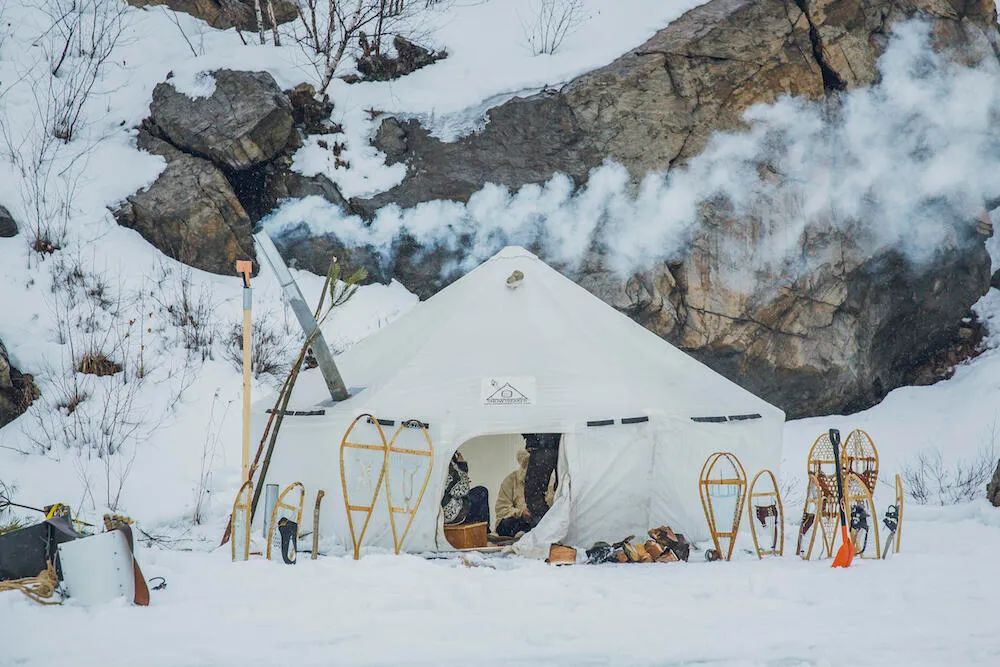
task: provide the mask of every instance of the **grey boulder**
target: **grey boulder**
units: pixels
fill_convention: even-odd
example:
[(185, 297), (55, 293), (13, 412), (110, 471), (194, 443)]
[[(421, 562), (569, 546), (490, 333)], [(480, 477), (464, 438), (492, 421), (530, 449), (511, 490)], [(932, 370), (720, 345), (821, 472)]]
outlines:
[(271, 161), (293, 140), (292, 106), (286, 96), (269, 73), (226, 70), (218, 70), (211, 73), (215, 80), (215, 90), (210, 96), (194, 99), (179, 91), (168, 80), (155, 86), (150, 110), (150, 120), (162, 137), (181, 150), (207, 159), (231, 170), (243, 170)]

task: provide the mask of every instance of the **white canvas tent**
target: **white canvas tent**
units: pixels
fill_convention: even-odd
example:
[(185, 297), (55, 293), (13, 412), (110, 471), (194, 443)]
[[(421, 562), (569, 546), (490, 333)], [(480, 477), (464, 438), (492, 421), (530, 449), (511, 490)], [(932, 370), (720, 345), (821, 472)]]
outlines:
[[(586, 547), (598, 540), (614, 541), (665, 523), (697, 540), (709, 537), (698, 497), (698, 472), (709, 453), (721, 450), (736, 452), (750, 475), (764, 466), (778, 471), (784, 413), (703, 365), (607, 305), (520, 247), (509, 247), (336, 359), (353, 397), (331, 406), (318, 370), (303, 373), (288, 409), (315, 414), (286, 416), (266, 481), (283, 485), (300, 480), (307, 486), (306, 517), (317, 489), (326, 489), (321, 529), (347, 542), (347, 523), (341, 491), (339, 445), (344, 432), (357, 415), (368, 412), (389, 424), (415, 418), (427, 424), (436, 454), (427, 490), (405, 545), (407, 551), (450, 549), (441, 532), (440, 501), (451, 455), (464, 443), (473, 483), (487, 485), (492, 506), (499, 480), (513, 468), (521, 432), (562, 432), (557, 498), (542, 522), (518, 544), (523, 553), (540, 553), (554, 540)], [(365, 539), (365, 546), (391, 547), (384, 492)], [(255, 405), (256, 432), (260, 433), (273, 397)], [(514, 290), (506, 284), (513, 271), (522, 271), (524, 279)], [(344, 470), (350, 481), (356, 471)]]

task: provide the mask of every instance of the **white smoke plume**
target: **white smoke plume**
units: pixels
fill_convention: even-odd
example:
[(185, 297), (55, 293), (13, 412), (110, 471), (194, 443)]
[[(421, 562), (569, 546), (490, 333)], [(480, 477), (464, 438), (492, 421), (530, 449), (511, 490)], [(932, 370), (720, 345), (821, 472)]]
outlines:
[(844, 93), (836, 104), (788, 98), (747, 110), (745, 131), (717, 134), (700, 155), (666, 174), (650, 174), (636, 187), (623, 167), (609, 162), (592, 171), (586, 185), (575, 191), (571, 179), (558, 174), (543, 185), (528, 185), (515, 192), (488, 184), (465, 204), (434, 200), (404, 211), (392, 205), (381, 209), (369, 225), (314, 197), (285, 204), (264, 223), (273, 234), (306, 221), (314, 233), (334, 232), (346, 245), (370, 245), (387, 254), (397, 236), (406, 232), (423, 247), (455, 249), (471, 267), (506, 244), (537, 245), (546, 259), (574, 267), (596, 246), (612, 269), (626, 275), (658, 262), (680, 259), (701, 223), (700, 211), (705, 202), (727, 200), (732, 214), (753, 216), (760, 224), (752, 247), (734, 247), (733, 263), (745, 260), (789, 273), (801, 272), (803, 234), (836, 226), (873, 250), (895, 247), (916, 263), (927, 258), (963, 224), (968, 224), (983, 209), (984, 201), (1000, 195), (1000, 144), (995, 131), (1000, 120), (1000, 68), (994, 58), (974, 68), (958, 64), (932, 51), (928, 25), (918, 20), (897, 26), (878, 65), (881, 76), (877, 85)]

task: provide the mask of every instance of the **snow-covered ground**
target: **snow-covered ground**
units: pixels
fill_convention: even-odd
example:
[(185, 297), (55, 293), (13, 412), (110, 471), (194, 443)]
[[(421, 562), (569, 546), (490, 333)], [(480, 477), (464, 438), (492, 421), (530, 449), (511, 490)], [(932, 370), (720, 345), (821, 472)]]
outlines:
[(233, 565), (224, 549), (211, 554), (145, 550), (140, 555), (147, 576), (165, 576), (169, 587), (155, 593), (148, 609), (111, 604), (89, 609), (71, 605), (43, 609), (14, 594), (0, 595), (3, 665), (195, 666), (420, 665), (819, 665), (886, 666), (995, 665), (1000, 648), (995, 609), (1000, 583), (994, 572), (1000, 546), (1000, 513), (983, 503), (949, 508), (912, 508), (905, 522), (901, 554), (884, 561), (857, 561), (849, 570), (833, 570), (827, 561), (804, 562), (793, 555), (760, 562), (744, 553), (729, 563), (706, 563), (695, 551), (689, 564), (552, 567), (539, 562), (505, 557), (429, 560), (414, 556), (367, 556), (356, 562), (343, 556), (302, 561), (294, 567), (258, 560)]
[[(993, 290), (976, 308), (991, 329), (987, 351), (936, 386), (896, 389), (880, 405), (856, 415), (815, 418), (787, 424), (782, 472), (789, 520), (786, 558), (759, 562), (742, 551), (733, 563), (663, 565), (554, 568), (509, 556), (463, 561), (368, 555), (358, 563), (335, 554), (291, 568), (258, 560), (235, 566), (216, 545), (239, 477), (239, 374), (225, 357), (225, 337), (239, 316), (239, 280), (185, 269), (115, 222), (106, 208), (156, 178), (163, 161), (134, 149), (134, 127), (147, 113), (152, 88), (172, 70), (180, 87), (193, 88), (201, 72), (224, 66), (267, 70), (286, 88), (315, 75), (297, 47), (246, 46), (233, 31), (217, 31), (190, 17), (155, 7), (125, 11), (125, 31), (84, 113), (79, 135), (56, 154), (54, 163), (79, 177), (66, 220), (64, 251), (42, 259), (27, 248), (29, 233), (0, 241), (0, 334), (16, 366), (35, 374), (45, 398), (54, 396), (66, 375), (65, 321), (82, 341), (135, 319), (149, 326), (143, 361), (151, 368), (131, 410), (156, 424), (127, 449), (126, 466), (112, 469), (80, 447), (38, 447), (40, 405), (0, 431), (0, 481), (16, 486), (15, 500), (34, 506), (64, 500), (91, 518), (103, 513), (109, 484), (124, 474), (119, 509), (137, 518), (142, 529), (171, 538), (174, 550), (139, 548), (146, 576), (166, 576), (170, 585), (145, 609), (122, 606), (40, 608), (12, 593), (0, 594), (0, 665), (58, 665), (566, 664), (993, 665), (1000, 653), (996, 614), (1000, 585), (994, 571), (1000, 543), (1000, 513), (979, 501), (941, 508), (908, 505), (902, 553), (886, 562), (860, 562), (847, 571), (832, 571), (828, 561), (805, 563), (792, 556), (806, 454), (813, 439), (827, 428), (866, 428), (879, 446), (884, 481), (913, 464), (918, 454), (940, 452), (948, 470), (1000, 444), (1000, 291)], [(371, 148), (369, 108), (416, 116), (449, 140), (480, 126), (484, 110), (508, 97), (559, 84), (634, 47), (699, 0), (586, 0), (589, 17), (554, 56), (530, 56), (521, 27), (534, 0), (459, 2), (427, 19), (428, 43), (448, 49), (451, 57), (398, 82), (331, 85), (335, 121), (343, 124), (349, 170), (337, 169), (310, 141), (295, 158), (299, 170), (326, 173), (351, 197), (386, 189), (403, 176)], [(0, 0), (0, 119), (12, 136), (34, 141), (39, 125), (35, 82), (45, 67), (39, 39), (46, 27), (37, 0)], [(393, 320), (417, 301), (401, 285), (366, 287), (325, 325), (329, 342), (341, 350)], [(182, 347), (180, 333), (157, 300), (172, 299), (186, 280), (191, 294), (204, 299), (215, 339), (193, 357)], [(266, 267), (255, 281), (255, 312), (295, 348), (298, 334)], [(31, 218), (31, 179), (0, 149), (0, 199), (22, 223)], [(83, 297), (67, 309), (62, 280), (77, 265), (121, 301), (114, 309)], [(110, 395), (112, 379), (90, 380), (94, 404)], [(322, 286), (318, 276), (295, 273), (311, 300)], [(254, 383), (256, 397), (272, 389), (277, 379), (266, 375)], [(56, 200), (73, 179), (63, 174), (49, 185)], [(891, 490), (880, 486), (875, 497), (881, 512), (890, 500)], [(1000, 238), (991, 241), (995, 263), (1000, 262)]]

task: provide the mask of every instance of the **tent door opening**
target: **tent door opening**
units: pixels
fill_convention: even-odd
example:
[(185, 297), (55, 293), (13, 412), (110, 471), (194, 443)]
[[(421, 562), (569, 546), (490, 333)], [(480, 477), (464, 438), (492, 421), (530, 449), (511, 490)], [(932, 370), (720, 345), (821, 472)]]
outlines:
[[(503, 520), (513, 516), (520, 516), (525, 508), (524, 483), (527, 455), (524, 438), (520, 433), (477, 436), (466, 441), (455, 452), (465, 464), (468, 476), (469, 496), (465, 506), (468, 511), (461, 515), (462, 527), (450, 526), (457, 504), (446, 507), (452, 497), (451, 488), (454, 475), (448, 472), (441, 501), (444, 517), (446, 540), (457, 548), (470, 548), (470, 539), (478, 546), (511, 543), (517, 533), (531, 531), (525, 515), (523, 522)], [(559, 460), (549, 478), (545, 498), (546, 504), (551, 506), (562, 465), (561, 446), (556, 446), (555, 455)], [(473, 530), (478, 531), (480, 539), (464, 534)], [(470, 527), (483, 522), (487, 523), (484, 535), (481, 527)], [(501, 527), (508, 535), (499, 535)], [(504, 516), (498, 516), (498, 508)], [(481, 539), (489, 539), (484, 545)]]

